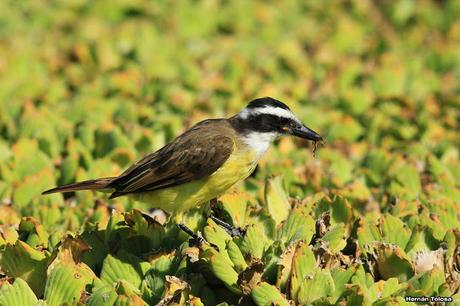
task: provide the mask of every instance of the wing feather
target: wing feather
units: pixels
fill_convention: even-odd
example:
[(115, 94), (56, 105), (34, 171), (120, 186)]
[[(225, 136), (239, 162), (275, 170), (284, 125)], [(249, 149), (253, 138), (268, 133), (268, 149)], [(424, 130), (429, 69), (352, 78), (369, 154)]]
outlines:
[(234, 147), (234, 141), (228, 136), (217, 133), (216, 129), (208, 127), (211, 120), (207, 120), (198, 124), (158, 151), (148, 155), (129, 168), (109, 185), (116, 190), (111, 196), (111, 198), (130, 193), (134, 193), (152, 191), (170, 187), (201, 179), (214, 173), (228, 158), (232, 152)]

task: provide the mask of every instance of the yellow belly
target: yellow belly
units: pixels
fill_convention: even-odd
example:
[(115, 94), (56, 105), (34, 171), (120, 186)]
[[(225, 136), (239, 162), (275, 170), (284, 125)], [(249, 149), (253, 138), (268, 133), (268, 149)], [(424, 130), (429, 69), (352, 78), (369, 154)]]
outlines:
[(160, 190), (138, 194), (134, 194), (133, 197), (138, 200), (147, 203), (153, 207), (162, 209), (168, 213), (172, 214), (188, 210), (192, 208), (197, 207), (206, 202), (223, 194), (231, 187), (238, 182), (248, 177), (252, 172), (257, 164), (257, 158), (255, 153), (249, 150), (240, 150), (236, 149), (226, 162), (215, 172), (207, 178)]

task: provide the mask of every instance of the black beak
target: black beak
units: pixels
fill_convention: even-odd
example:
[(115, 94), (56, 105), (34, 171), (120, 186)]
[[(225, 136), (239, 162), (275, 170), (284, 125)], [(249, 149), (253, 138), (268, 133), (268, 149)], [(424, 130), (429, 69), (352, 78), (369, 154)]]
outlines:
[(321, 136), (317, 133), (304, 125), (303, 126), (302, 124), (297, 126), (292, 129), (291, 134), (298, 137), (314, 141), (315, 142), (321, 141), (323, 140)]

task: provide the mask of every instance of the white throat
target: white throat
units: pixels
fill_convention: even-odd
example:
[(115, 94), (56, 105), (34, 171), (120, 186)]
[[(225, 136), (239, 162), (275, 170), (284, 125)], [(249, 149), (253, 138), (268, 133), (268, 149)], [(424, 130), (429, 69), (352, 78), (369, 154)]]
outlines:
[(245, 144), (249, 146), (252, 150), (254, 150), (257, 156), (257, 159), (261, 158), (263, 155), (267, 150), (272, 142), (278, 137), (279, 137), (279, 134), (275, 132), (255, 132), (255, 131), (247, 134), (242, 138)]

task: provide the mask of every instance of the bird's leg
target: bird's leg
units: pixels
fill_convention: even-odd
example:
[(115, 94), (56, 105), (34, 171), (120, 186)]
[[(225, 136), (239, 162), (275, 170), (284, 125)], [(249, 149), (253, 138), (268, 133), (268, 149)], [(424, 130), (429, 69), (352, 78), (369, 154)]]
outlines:
[(211, 215), (210, 218), (217, 224), (225, 229), (225, 230), (230, 236), (235, 237), (239, 237), (243, 238), (246, 233), (246, 230), (239, 227), (236, 227), (218, 218), (213, 215)]
[(206, 240), (202, 237), (199, 235), (195, 233), (189, 228), (185, 225), (181, 223), (177, 224), (178, 228), (186, 233), (191, 237), (189, 241), (190, 246), (194, 245), (199, 246), (200, 246), (206, 242)]
[(222, 215), (220, 214), (219, 213), (218, 202), (217, 198), (214, 198), (210, 200), (210, 208), (212, 212), (211, 216), (210, 217), (214, 222), (225, 229), (227, 233), (233, 237), (244, 237), (246, 230), (243, 229), (239, 227), (236, 227), (222, 220), (215, 216), (216, 215)]

